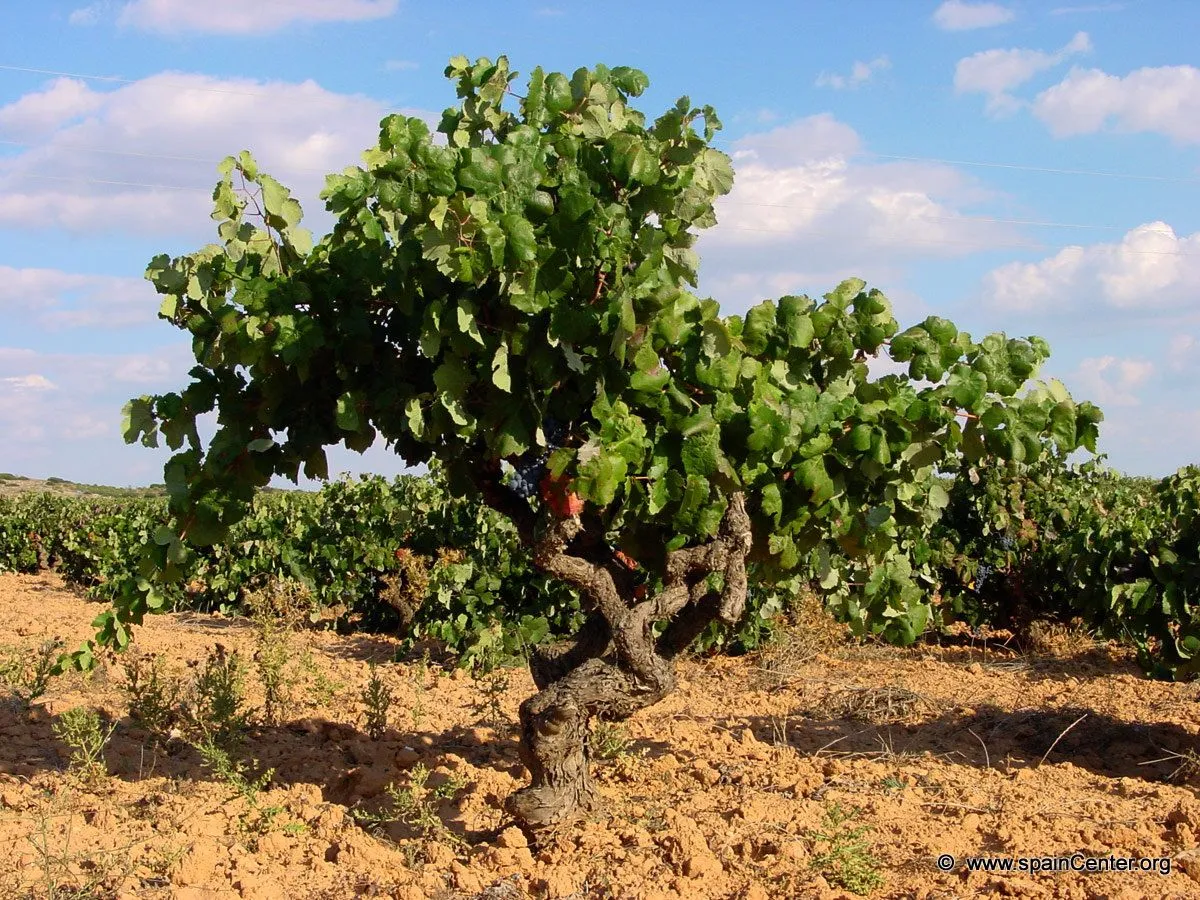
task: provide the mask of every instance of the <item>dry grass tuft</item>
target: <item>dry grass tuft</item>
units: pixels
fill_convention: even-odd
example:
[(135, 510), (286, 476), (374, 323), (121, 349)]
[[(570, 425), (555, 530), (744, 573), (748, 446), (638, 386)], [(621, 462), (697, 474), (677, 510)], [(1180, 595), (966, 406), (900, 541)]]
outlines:
[(872, 725), (883, 725), (894, 724), (914, 719), (923, 711), (935, 711), (937, 705), (922, 695), (902, 687), (889, 685), (880, 687), (848, 688), (838, 691), (830, 697), (823, 711), (831, 717), (861, 722)]
[(797, 598), (785, 625), (778, 630), (775, 637), (757, 655), (757, 669), (762, 680), (770, 687), (780, 687), (801, 676), (801, 668), (822, 653), (833, 653), (848, 644), (852, 639), (848, 627), (836, 621), (824, 607), (818, 596), (812, 593), (804, 593)]

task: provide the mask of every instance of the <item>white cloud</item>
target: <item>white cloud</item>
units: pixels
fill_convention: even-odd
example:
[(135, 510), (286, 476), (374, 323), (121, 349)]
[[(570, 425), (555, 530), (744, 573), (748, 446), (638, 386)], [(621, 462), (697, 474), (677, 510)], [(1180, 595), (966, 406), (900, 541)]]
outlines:
[(111, 12), (113, 5), (113, 0), (99, 0), (88, 5), (75, 9), (68, 15), (68, 24), (72, 26), (93, 26), (97, 24)]
[(857, 88), (871, 81), (876, 73), (890, 68), (891, 62), (885, 54), (868, 62), (854, 61), (849, 75), (841, 75), (822, 72), (818, 77), (815, 83), (817, 87), (829, 87), (836, 90)]
[(264, 168), (295, 189), (307, 213), (320, 212), (319, 194), (325, 174), (358, 162), (362, 150), (377, 140), (379, 120), (388, 112), (384, 104), (368, 97), (332, 93), (312, 81), (293, 83), (230, 79), (180, 73), (162, 73), (110, 90), (97, 90), (63, 79), (0, 109), (0, 137), (21, 136), (32, 126), (51, 129), (42, 142), (15, 156), (0, 157), (0, 226), (28, 228), (61, 227), (75, 232), (116, 231), (155, 235), (209, 236), (214, 230), (208, 217), (218, 161), (248, 147)]
[(80, 441), (112, 434), (115, 435), (117, 429), (114, 422), (86, 413), (79, 413), (71, 416), (60, 428), (60, 434), (64, 439), (72, 441)]
[(135, 355), (116, 360), (111, 369), (111, 376), (114, 381), (132, 384), (160, 384), (165, 382), (172, 373), (171, 360), (165, 358), (145, 355)]
[(137, 278), (68, 273), (60, 270), (27, 268), (20, 269), (0, 265), (0, 313), (11, 319), (27, 318), (47, 330), (77, 327), (100, 328), (116, 328), (154, 322), (159, 302), (153, 288), (142, 279)]
[(1071, 71), (1063, 81), (1039, 94), (1033, 105), (1034, 114), (1058, 137), (1099, 132), (1108, 127), (1121, 132), (1152, 132), (1162, 134), (1182, 143), (1200, 143), (1200, 69), (1187, 65), (1141, 68), (1123, 77), (1108, 74), (1096, 69)]
[(1012, 21), (1016, 14), (1010, 9), (998, 4), (989, 2), (979, 3), (969, 3), (962, 0), (945, 0), (936, 10), (933, 15), (933, 20), (937, 26), (943, 30), (951, 31), (970, 30), (995, 26)]
[(1033, 263), (1011, 262), (992, 271), (984, 278), (984, 296), (991, 305), (1000, 309), (1053, 314), (1086, 308), (1093, 314), (1108, 310), (1149, 316), (1194, 316), (1200, 312), (1200, 232), (1180, 237), (1165, 222), (1152, 222), (1134, 228), (1117, 243), (1067, 247), (1047, 259)]
[(1074, 393), (1101, 406), (1137, 406), (1141, 404), (1138, 392), (1149, 380), (1156, 370), (1154, 364), (1147, 360), (1132, 358), (1119, 358), (1109, 355), (1101, 357), (1083, 359), (1077, 369), (1069, 378)]
[(295, 23), (350, 22), (386, 18), (396, 12), (399, 0), (257, 0), (251, 3), (240, 0), (209, 0), (201, 4), (193, 0), (135, 0), (125, 4), (120, 13), (119, 23), (142, 30), (169, 33), (193, 32), (231, 34), (258, 34), (275, 31)]
[(39, 391), (56, 389), (56, 385), (44, 376), (35, 373), (23, 376), (12, 376), (0, 379), (0, 383), (15, 391)]
[(66, 77), (55, 79), (43, 90), (25, 95), (18, 100), (0, 108), (0, 131), (6, 138), (26, 140), (44, 135), (98, 109), (104, 103), (101, 95), (91, 91), (83, 81)]
[(980, 52), (960, 60), (956, 66), (954, 81), (955, 90), (957, 94), (980, 93), (987, 95), (987, 111), (994, 115), (1012, 113), (1024, 104), (1009, 92), (1027, 82), (1039, 73), (1058, 65), (1074, 55), (1090, 52), (1092, 45), (1086, 32), (1079, 32), (1066, 45), (1054, 52), (1023, 49), (994, 49)]
[(866, 275), (876, 284), (898, 285), (906, 264), (919, 259), (962, 256), (1012, 240), (1013, 233), (1005, 227), (964, 217), (962, 208), (991, 197), (971, 179), (949, 165), (908, 162), (873, 163), (861, 160), (862, 142), (854, 129), (829, 114), (820, 114), (734, 142), (732, 153), (736, 175), (732, 193), (717, 202), (718, 225), (700, 236), (704, 288), (734, 310), (747, 304), (783, 293), (829, 289), (847, 275)]
[(732, 193), (718, 202), (719, 225), (711, 233), (723, 243), (744, 244), (815, 242), (826, 244), (853, 240), (858, 250), (898, 244), (910, 255), (961, 256), (965, 244), (991, 243), (999, 236), (995, 225), (965, 220), (951, 203), (981, 199), (986, 195), (958, 171), (949, 166), (905, 162), (874, 164), (854, 161), (862, 146), (855, 130), (825, 113), (765, 133), (746, 137), (736, 142), (733, 154), (736, 177)]
[[(71, 467), (80, 468), (72, 458), (79, 450), (62, 453), (57, 441), (89, 441), (87, 455), (101, 458), (122, 447), (117, 433), (123, 404), (131, 395), (168, 389), (183, 384), (193, 359), (186, 342), (143, 353), (110, 355), (96, 354), (43, 353), (24, 348), (0, 348), (0, 433), (17, 445), (4, 444), (4, 469), (32, 474), (51, 464), (66, 473)], [(90, 480), (106, 481), (102, 472), (95, 472)]]

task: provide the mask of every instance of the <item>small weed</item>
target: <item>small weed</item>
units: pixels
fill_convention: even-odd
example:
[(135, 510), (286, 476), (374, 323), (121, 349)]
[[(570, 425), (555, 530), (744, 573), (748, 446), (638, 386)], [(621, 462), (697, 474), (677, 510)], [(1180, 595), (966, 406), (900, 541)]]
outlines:
[(70, 771), (86, 782), (95, 782), (107, 774), (104, 758), (104, 750), (115, 729), (115, 723), (104, 729), (99, 712), (85, 707), (76, 707), (63, 712), (53, 726), (54, 734), (71, 748)]
[(875, 725), (884, 725), (900, 723), (919, 715), (923, 710), (936, 710), (936, 704), (918, 693), (897, 685), (886, 685), (881, 687), (845, 688), (828, 699), (824, 710), (828, 716)]
[(268, 724), (277, 724), (290, 704), (293, 681), (287, 672), (290, 655), (286, 632), (272, 627), (264, 629), (258, 633), (258, 647), (254, 656), (257, 672), (264, 689), (263, 719)]
[(376, 665), (373, 662), (370, 666), (370, 677), (361, 697), (366, 709), (366, 727), (368, 735), (374, 740), (380, 740), (387, 731), (393, 698), (391, 689), (382, 678)]
[(652, 834), (658, 833), (667, 829), (668, 825), (665, 813), (665, 808), (655, 803), (647, 807), (642, 815), (633, 818), (634, 822)]
[(197, 671), (188, 699), (184, 706), (184, 719), (196, 738), (195, 743), (212, 743), (227, 749), (239, 742), (247, 726), (250, 711), (244, 709), (243, 670), (237, 651), (227, 652), (222, 645), (217, 644)]
[(502, 700), (510, 685), (509, 675), (503, 665), (508, 661), (503, 651), (498, 626), (481, 634), (470, 657), (470, 668), (471, 676), (481, 695), (481, 700), (472, 703), (472, 711), (481, 718), (483, 723), (499, 729), (511, 726), (511, 721), (503, 709)]
[(410, 679), (413, 687), (415, 698), (410, 711), (414, 731), (420, 728), (426, 712), (425, 699), (428, 688), (426, 684), (429, 668), (429, 656), (427, 650), (422, 658), (414, 667), (410, 675)]
[(192, 745), (202, 758), (205, 764), (218, 779), (236, 792), (246, 803), (249, 809), (240, 816), (239, 825), (242, 832), (248, 836), (249, 850), (257, 850), (257, 837), (269, 833), (273, 828), (275, 819), (286, 810), (281, 806), (264, 806), (260, 804), (260, 793), (271, 783), (275, 769), (268, 769), (252, 779), (248, 774), (249, 766), (243, 761), (234, 759), (230, 753), (213, 740), (209, 739)]
[(311, 593), (303, 583), (292, 580), (271, 579), (263, 588), (247, 592), (245, 602), (256, 631), (256, 650), (254, 658), (257, 673), (264, 689), (263, 719), (269, 724), (277, 724), (285, 714), (292, 701), (292, 691), (299, 678), (292, 665), (292, 636), (311, 616), (316, 607)]
[(258, 793), (263, 790), (273, 777), (274, 771), (268, 770), (253, 780), (247, 776), (248, 766), (244, 762), (234, 759), (229, 752), (214, 740), (210, 739), (197, 742), (192, 745), (213, 774), (221, 781), (237, 792), (243, 799), (252, 804), (256, 803)]
[(422, 764), (418, 764), (410, 772), (408, 785), (401, 787), (392, 784), (386, 789), (387, 804), (376, 812), (355, 809), (350, 813), (359, 824), (376, 833), (389, 822), (398, 821), (414, 829), (425, 839), (449, 844), (460, 849), (465, 846), (463, 839), (449, 829), (438, 815), (438, 805), (443, 800), (452, 799), (467, 786), (466, 780), (458, 776), (452, 777), (433, 787), (429, 786), (430, 771)]
[[(864, 836), (871, 829), (869, 825), (849, 826), (861, 812), (856, 809), (846, 811), (836, 802), (827, 807), (821, 830), (810, 835), (814, 845), (814, 852), (810, 865), (830, 883), (844, 888), (853, 893), (863, 895), (884, 884), (880, 870), (881, 865)], [(822, 844), (827, 848), (818, 852)]]
[(610, 764), (618, 777), (628, 780), (632, 777), (637, 763), (644, 758), (648, 751), (645, 747), (640, 750), (635, 749), (634, 742), (622, 724), (601, 720), (593, 721), (588, 739), (588, 747), (592, 756), (596, 759)]
[(592, 725), (588, 745), (594, 758), (605, 760), (615, 760), (630, 755), (632, 751), (633, 741), (622, 724), (599, 720)]
[(634, 751), (634, 741), (626, 730), (624, 725), (600, 719), (593, 722), (592, 731), (588, 737), (588, 748), (596, 759), (611, 762), (629, 762), (636, 756), (643, 756)]
[(900, 779), (894, 775), (888, 775), (880, 781), (880, 786), (889, 791), (901, 790), (904, 786)]
[(125, 690), (128, 695), (128, 709), (130, 716), (138, 721), (159, 740), (166, 739), (178, 717), (178, 706), (181, 694), (181, 683), (164, 675), (162, 658), (148, 655), (127, 658), (123, 664), (126, 680)]
[(1200, 753), (1194, 750), (1188, 749), (1181, 753), (1171, 752), (1164, 758), (1145, 761), (1142, 765), (1149, 765), (1172, 761), (1176, 761), (1177, 765), (1173, 772), (1166, 779), (1172, 783), (1181, 784), (1193, 783), (1200, 779)]
[(45, 694), (55, 670), (58, 654), (64, 643), (60, 639), (44, 641), (30, 659), (29, 651), (10, 648), (0, 662), (0, 678), (9, 688), (13, 697), (22, 710), (28, 711), (33, 702)]
[(791, 727), (790, 716), (771, 716), (771, 722), (772, 738), (774, 746), (779, 747), (785, 747), (789, 745), (789, 734)]
[(11, 894), (7, 892), (11, 885), (6, 878), (3, 887), (6, 896), (52, 900), (99, 900), (116, 896), (120, 886), (135, 870), (130, 844), (106, 850), (95, 849), (73, 850), (73, 826), (78, 810), (74, 808), (64, 808), (56, 799), (40, 806), (36, 814), (36, 822), (24, 838), (33, 853), (32, 865), (18, 866), (16, 892)]
[(311, 679), (311, 685), (306, 692), (307, 696), (306, 702), (319, 708), (326, 708), (331, 706), (338, 700), (341, 693), (346, 687), (345, 683), (333, 680), (320, 670), (310, 651), (306, 650), (301, 654), (298, 663), (300, 672)]

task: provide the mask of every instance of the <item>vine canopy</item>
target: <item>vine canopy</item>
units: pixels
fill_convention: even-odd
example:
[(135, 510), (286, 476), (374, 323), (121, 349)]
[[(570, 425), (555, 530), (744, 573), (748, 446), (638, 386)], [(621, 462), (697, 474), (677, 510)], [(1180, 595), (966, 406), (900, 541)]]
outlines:
[[(789, 295), (732, 316), (697, 294), (696, 233), (717, 223), (714, 205), (734, 184), (731, 159), (710, 145), (721, 124), (712, 108), (682, 99), (652, 122), (630, 104), (649, 84), (644, 73), (627, 67), (580, 69), (571, 76), (534, 69), (519, 97), (505, 56), (496, 60), (453, 58), (446, 71), (460, 99), (433, 131), (419, 118), (389, 115), (360, 165), (328, 177), (322, 197), (336, 224), (319, 242), (301, 227), (300, 204), (247, 153), (225, 160), (213, 199), (219, 242), (178, 258), (156, 257), (146, 273), (164, 299), (159, 316), (191, 334), (196, 363), (184, 390), (133, 400), (126, 408), (125, 439), (155, 446), (160, 436), (174, 452), (164, 471), (175, 525), (158, 530), (139, 583), (99, 622), (102, 640), (124, 644), (128, 625), (159, 603), (154, 580), (173, 577), (192, 548), (220, 541), (273, 476), (326, 478), (326, 447), (340, 443), (360, 452), (380, 440), (410, 464), (440, 460), (456, 492), (487, 492), (531, 459), (547, 457), (551, 490), (578, 500), (584, 525), (651, 570), (670, 551), (715, 536), (733, 494), (744, 493), (753, 526), (758, 577), (779, 577), (818, 561), (818, 575), (832, 588), (840, 576), (819, 570), (823, 546), (871, 561), (879, 622), (907, 633), (923, 625), (909, 533), (931, 525), (948, 499), (939, 479), (987, 457), (1018, 461), (1094, 447), (1101, 414), (1092, 404), (1074, 402), (1058, 382), (1029, 384), (1050, 350), (1040, 338), (973, 337), (935, 316), (902, 332), (884, 295), (851, 278), (819, 300)], [(216, 434), (202, 443), (196, 419), (216, 412)], [(893, 360), (895, 374), (871, 374), (875, 357)], [(534, 511), (552, 495), (544, 492), (520, 501)]]

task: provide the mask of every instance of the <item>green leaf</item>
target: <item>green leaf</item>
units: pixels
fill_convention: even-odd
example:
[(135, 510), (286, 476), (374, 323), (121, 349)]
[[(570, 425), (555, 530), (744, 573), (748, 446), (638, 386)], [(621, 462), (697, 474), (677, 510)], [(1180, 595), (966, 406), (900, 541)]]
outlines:
[(948, 506), (950, 498), (946, 490), (940, 483), (935, 482), (930, 485), (928, 496), (928, 502), (930, 507), (940, 510)]
[(277, 227), (285, 228), (297, 226), (302, 218), (302, 212), (300, 204), (295, 200), (291, 198), (290, 191), (270, 176), (263, 175), (259, 179), (262, 191), (263, 207), (268, 216), (278, 220)]
[(143, 445), (149, 447), (157, 447), (157, 421), (154, 415), (153, 406), (154, 398), (147, 396), (143, 396), (129, 401), (123, 407), (122, 433), (126, 443), (132, 444), (140, 438)]
[(702, 153), (696, 164), (698, 169), (703, 173), (713, 192), (718, 195), (727, 194), (732, 188), (734, 180), (734, 173), (730, 157), (723, 152), (707, 147)]
[(803, 461), (795, 470), (796, 478), (800, 484), (811, 492), (810, 501), (815, 504), (821, 504), (832, 498), (836, 492), (836, 487), (825, 466), (824, 458), (819, 456)]
[(423, 435), (425, 431), (425, 419), (421, 403), (417, 398), (412, 398), (407, 401), (405, 409), (406, 421), (409, 429), (416, 438), (420, 439)]
[(777, 312), (774, 304), (769, 301), (764, 301), (748, 311), (742, 333), (742, 341), (749, 353), (756, 355), (762, 354), (766, 349), (772, 337), (776, 324)]
[(545, 102), (546, 108), (551, 115), (558, 115), (566, 111), (574, 105), (574, 100), (570, 83), (562, 73), (554, 72), (546, 77), (545, 90), (546, 97)]
[(681, 455), (685, 473), (692, 475), (709, 476), (716, 472), (718, 467), (717, 461), (720, 455), (719, 432), (714, 428), (688, 436), (684, 439)]
[(481, 346), (486, 345), (479, 330), (476, 316), (468, 301), (460, 300), (456, 310), (457, 325), (460, 331), (470, 337)]
[(336, 404), (336, 411), (335, 415), (337, 425), (342, 431), (353, 432), (360, 430), (361, 424), (355, 397), (348, 393), (339, 397)]
[(778, 323), (787, 336), (789, 347), (808, 347), (815, 338), (815, 331), (812, 320), (808, 314), (813, 304), (806, 298), (794, 296), (786, 296), (780, 299), (777, 313)]
[(623, 66), (617, 66), (611, 72), (612, 83), (624, 93), (629, 96), (636, 97), (640, 96), (650, 84), (649, 79), (645, 73), (639, 70)]
[(511, 393), (511, 382), (508, 364), (508, 346), (502, 342), (498, 347), (492, 362), (492, 380), (496, 387), (503, 391)]
[(455, 398), (461, 398), (474, 380), (466, 369), (461, 359), (454, 357), (449, 357), (436, 369), (433, 376), (434, 382), (440, 392)]
[(508, 238), (507, 249), (511, 258), (518, 264), (531, 262), (537, 258), (537, 238), (532, 223), (522, 216), (511, 214), (501, 217), (501, 224)]

